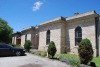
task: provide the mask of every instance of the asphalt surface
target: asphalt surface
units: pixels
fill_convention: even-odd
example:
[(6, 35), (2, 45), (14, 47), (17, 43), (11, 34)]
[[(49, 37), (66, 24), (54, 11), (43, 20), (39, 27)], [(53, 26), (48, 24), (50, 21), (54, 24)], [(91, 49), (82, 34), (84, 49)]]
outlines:
[(68, 65), (59, 61), (55, 60), (50, 60), (52, 59), (45, 58), (31, 54), (26, 53), (28, 54), (25, 56), (20, 56), (6, 57), (0, 57), (0, 67), (70, 67), (70, 65)]

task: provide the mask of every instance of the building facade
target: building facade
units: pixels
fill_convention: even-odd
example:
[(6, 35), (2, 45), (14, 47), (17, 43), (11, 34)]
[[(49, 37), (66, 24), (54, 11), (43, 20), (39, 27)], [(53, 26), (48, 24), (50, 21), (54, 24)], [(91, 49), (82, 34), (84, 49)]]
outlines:
[[(27, 36), (31, 41), (32, 42), (34, 43), (32, 44), (39, 45), (37, 46), (38, 50), (42, 51), (46, 51), (48, 47), (50, 41), (54, 41), (55, 44), (57, 49), (57, 53), (67, 53), (78, 54), (77, 47), (78, 49), (78, 45), (81, 40), (85, 38), (87, 38), (91, 41), (94, 52), (95, 57), (96, 56), (100, 56), (100, 15), (98, 14), (94, 11), (89, 11), (91, 12), (87, 12), (82, 14), (76, 13), (71, 17), (66, 17), (68, 18), (63, 17), (59, 17), (49, 21), (45, 21), (47, 22), (42, 23), (37, 27), (39, 28), (35, 27), (34, 26), (34, 31), (33, 28), (31, 31), (35, 33), (36, 34), (31, 34), (34, 35), (31, 39), (30, 36)], [(25, 39), (25, 35), (23, 33), (25, 32), (22, 32), (21, 38), (21, 44), (22, 46), (25, 40), (23, 42), (22, 40)], [(35, 42), (36, 40), (37, 44), (35, 44), (34, 40)], [(26, 33), (28, 33), (27, 31)]]
[(21, 45), (21, 33), (20, 32), (16, 32), (15, 34), (14, 32), (12, 39), (12, 43), (15, 44)]
[[(39, 46), (38, 42), (39, 44), (38, 40), (39, 42), (39, 37), (38, 32), (39, 34), (38, 29), (38, 27), (34, 27), (33, 26), (26, 28), (20, 32), (20, 36), (21, 42), (20, 43), (23, 48), (26, 40), (30, 40), (32, 44), (32, 48), (34, 49), (38, 49), (38, 44)], [(16, 41), (16, 37), (18, 34), (19, 33), (14, 33), (12, 39), (12, 43), (17, 45)]]
[(38, 33), (38, 29), (35, 27), (31, 27), (33, 26), (30, 27), (25, 29), (21, 31), (21, 41), (22, 39), (21, 43), (22, 47), (24, 45), (26, 40), (30, 40), (32, 44), (32, 48), (34, 49), (38, 49), (38, 42), (39, 44), (38, 40), (39, 41), (38, 37), (39, 39)]

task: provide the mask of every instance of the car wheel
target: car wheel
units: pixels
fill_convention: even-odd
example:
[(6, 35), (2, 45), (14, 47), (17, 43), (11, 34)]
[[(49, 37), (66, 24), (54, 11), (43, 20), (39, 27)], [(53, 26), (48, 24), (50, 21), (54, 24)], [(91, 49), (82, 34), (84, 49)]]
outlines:
[(20, 51), (16, 51), (16, 56), (20, 56), (21, 54), (21, 52)]

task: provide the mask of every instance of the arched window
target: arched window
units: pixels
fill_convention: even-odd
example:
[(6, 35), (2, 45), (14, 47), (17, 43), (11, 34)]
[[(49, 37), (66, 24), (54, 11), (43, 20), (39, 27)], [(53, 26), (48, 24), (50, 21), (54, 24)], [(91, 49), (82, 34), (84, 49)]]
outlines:
[(80, 26), (78, 26), (77, 28), (76, 26), (75, 33), (75, 46), (76, 46), (81, 42), (82, 38), (82, 30)]
[(50, 43), (50, 30), (48, 30), (46, 34), (46, 45)]

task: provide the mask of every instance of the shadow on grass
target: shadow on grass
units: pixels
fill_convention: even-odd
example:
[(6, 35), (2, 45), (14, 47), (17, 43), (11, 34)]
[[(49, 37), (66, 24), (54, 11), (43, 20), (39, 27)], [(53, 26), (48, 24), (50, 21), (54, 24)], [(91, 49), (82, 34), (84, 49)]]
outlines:
[(59, 58), (48, 58), (54, 60), (59, 60)]

